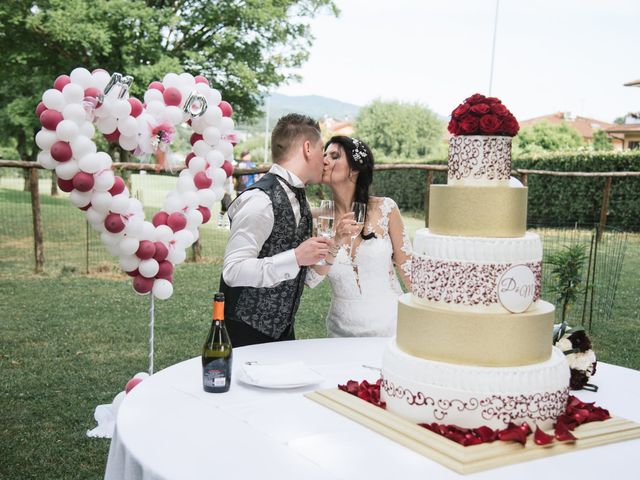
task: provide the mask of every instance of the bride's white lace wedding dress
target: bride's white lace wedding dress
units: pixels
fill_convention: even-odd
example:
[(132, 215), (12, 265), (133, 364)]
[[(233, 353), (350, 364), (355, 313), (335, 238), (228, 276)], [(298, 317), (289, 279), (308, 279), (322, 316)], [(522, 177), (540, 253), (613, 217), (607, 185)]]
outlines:
[[(326, 322), (328, 337), (375, 336), (391, 336), (395, 334), (397, 315), (397, 300), (402, 291), (394, 266), (398, 266), (398, 272), (408, 287), (410, 281), (411, 255), (411, 245), (405, 229), (397, 206), (391, 198), (371, 198), (364, 233), (374, 232), (377, 237), (365, 240), (358, 236), (354, 243), (354, 253), (350, 259), (348, 248), (340, 248), (336, 258), (327, 275), (331, 285), (331, 303)], [(306, 282), (311, 286), (317, 285), (323, 278), (310, 268)]]

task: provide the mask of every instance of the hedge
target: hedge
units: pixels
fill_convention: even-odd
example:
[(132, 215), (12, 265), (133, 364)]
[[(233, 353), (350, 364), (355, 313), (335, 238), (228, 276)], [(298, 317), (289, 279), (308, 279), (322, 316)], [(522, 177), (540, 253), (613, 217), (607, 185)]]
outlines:
[[(530, 174), (528, 178), (528, 220), (530, 224), (564, 225), (576, 223), (598, 223), (604, 188), (605, 177), (558, 177)], [(556, 171), (593, 172), (626, 171), (640, 171), (640, 152), (574, 152), (554, 153), (518, 157), (513, 162), (513, 168)], [(404, 211), (423, 212), (426, 180), (426, 172), (415, 170), (393, 170), (375, 172), (373, 191), (376, 195), (392, 197)], [(613, 177), (607, 224), (626, 230), (640, 230), (640, 177), (621, 178)], [(434, 176), (434, 183), (446, 183), (446, 173), (436, 172)]]

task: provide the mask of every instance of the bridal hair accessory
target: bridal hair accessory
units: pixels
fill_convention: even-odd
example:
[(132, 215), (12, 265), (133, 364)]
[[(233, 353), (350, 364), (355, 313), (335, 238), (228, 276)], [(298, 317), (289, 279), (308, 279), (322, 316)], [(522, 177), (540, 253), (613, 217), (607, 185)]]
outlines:
[(368, 157), (368, 155), (363, 142), (356, 138), (352, 138), (352, 142), (354, 147), (352, 151), (352, 156), (355, 161), (360, 164), (364, 164), (364, 159)]

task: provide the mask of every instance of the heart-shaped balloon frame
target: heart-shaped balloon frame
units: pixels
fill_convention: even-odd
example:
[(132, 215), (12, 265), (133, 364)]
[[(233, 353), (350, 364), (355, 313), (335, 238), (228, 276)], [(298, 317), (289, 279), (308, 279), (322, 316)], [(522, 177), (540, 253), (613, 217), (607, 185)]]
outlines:
[[(45, 91), (36, 111), (43, 127), (35, 137), (39, 148), (38, 163), (48, 170), (55, 170), (60, 189), (69, 193), (71, 202), (85, 212), (87, 220), (100, 236), (108, 251), (119, 259), (119, 266), (133, 278), (133, 289), (140, 294), (152, 293), (155, 298), (167, 300), (173, 293), (173, 267), (185, 261), (187, 248), (199, 238), (199, 227), (210, 219), (212, 205), (223, 198), (225, 181), (232, 174), (233, 142), (235, 138), (231, 107), (203, 76), (169, 73), (160, 81), (152, 82), (144, 95), (144, 103), (128, 94), (133, 77), (98, 69), (91, 72), (84, 68), (76, 68), (68, 75), (61, 75), (54, 81), (54, 88)], [(99, 151), (93, 139), (97, 128), (109, 142), (117, 142), (122, 148), (143, 159), (155, 154), (167, 155), (178, 125), (186, 123), (194, 130), (190, 140), (193, 149), (185, 158), (186, 167), (180, 172), (175, 190), (167, 192), (162, 209), (153, 217), (153, 222), (146, 221), (142, 203), (131, 196), (122, 179), (112, 172), (112, 157), (107, 152)]]

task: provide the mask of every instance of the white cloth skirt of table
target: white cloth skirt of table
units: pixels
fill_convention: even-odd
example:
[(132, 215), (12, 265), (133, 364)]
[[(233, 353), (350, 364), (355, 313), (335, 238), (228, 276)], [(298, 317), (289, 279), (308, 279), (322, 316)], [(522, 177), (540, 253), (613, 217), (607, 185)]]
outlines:
[[(331, 388), (350, 379), (376, 381), (378, 372), (362, 365), (379, 367), (383, 348), (388, 339), (374, 338), (338, 338), (294, 341), (251, 346), (234, 350), (234, 373), (244, 362), (279, 363), (302, 360), (326, 379), (324, 383), (310, 387), (282, 390), (263, 389), (242, 384), (234, 378), (230, 391), (223, 394), (207, 394), (202, 389), (200, 357), (194, 358), (160, 371), (137, 386), (125, 399), (120, 409), (105, 472), (105, 480), (189, 480), (211, 478), (276, 480), (339, 479), (389, 480), (466, 478), (471, 479), (539, 480), (543, 478), (570, 478), (582, 480), (609, 478), (635, 478), (640, 464), (640, 440), (633, 440), (514, 465), (463, 477), (424, 457), (304, 397), (303, 393), (320, 388)], [(601, 387), (598, 393), (581, 391), (576, 394), (583, 401), (595, 401), (613, 414), (639, 422), (640, 372), (600, 363), (594, 380)]]

